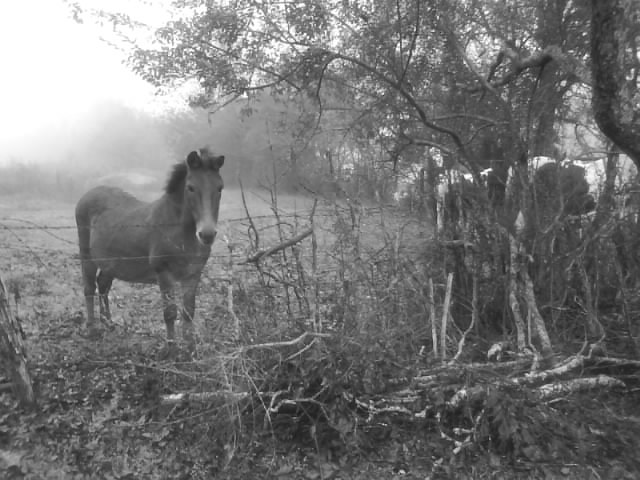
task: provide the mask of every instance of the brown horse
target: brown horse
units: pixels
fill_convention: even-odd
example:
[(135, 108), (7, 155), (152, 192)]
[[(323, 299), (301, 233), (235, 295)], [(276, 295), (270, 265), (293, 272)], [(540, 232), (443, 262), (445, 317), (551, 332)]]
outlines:
[(75, 213), (78, 232), (84, 291), (88, 317), (87, 322), (90, 332), (95, 331), (94, 298), (97, 282), (101, 317), (111, 319), (108, 294), (114, 279), (138, 283), (158, 283), (161, 292), (168, 340), (175, 340), (174, 322), (178, 311), (175, 293), (177, 283), (181, 283), (183, 295), (183, 335), (193, 345), (193, 320), (196, 290), (215, 238), (223, 183), (219, 170), (224, 162), (224, 156), (214, 156), (206, 149), (190, 152), (185, 161), (174, 166), (161, 198), (151, 203), (142, 202), (119, 188), (100, 186), (88, 191), (78, 202)]

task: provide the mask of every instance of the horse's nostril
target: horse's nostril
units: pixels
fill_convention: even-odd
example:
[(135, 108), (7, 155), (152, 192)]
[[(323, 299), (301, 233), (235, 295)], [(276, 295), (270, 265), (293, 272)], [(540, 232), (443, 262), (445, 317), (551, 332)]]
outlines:
[(198, 232), (198, 236), (201, 242), (207, 245), (209, 245), (213, 243), (215, 237), (215, 233), (211, 232)]

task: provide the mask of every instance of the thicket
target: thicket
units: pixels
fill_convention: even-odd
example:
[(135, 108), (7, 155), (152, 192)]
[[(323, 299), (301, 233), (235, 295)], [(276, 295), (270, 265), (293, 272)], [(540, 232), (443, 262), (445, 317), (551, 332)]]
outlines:
[[(424, 218), (403, 210), (349, 201), (321, 201), (307, 215), (281, 216), (277, 191), (271, 190), (275, 223), (247, 214), (247, 235), (227, 239), (230, 255), (244, 252), (244, 268), (229, 265), (221, 292), (228, 302), (216, 312), (222, 323), (235, 326), (238, 346), (220, 344), (196, 364), (202, 369), (195, 384), (175, 383), (166, 375), (162, 383), (175, 389), (171, 394), (157, 394), (154, 399), (166, 412), (178, 408), (213, 408), (216, 440), (233, 450), (239, 461), (252, 450), (250, 439), (270, 433), (276, 450), (288, 444), (307, 447), (329, 466), (393, 446), (392, 462), (432, 452), (432, 458), (422, 463), (437, 476), (462, 472), (471, 459), (492, 458), (495, 466), (529, 462), (533, 473), (556, 472), (550, 463), (590, 463), (594, 454), (603, 462), (620, 461), (632, 472), (636, 467), (631, 458), (619, 459), (606, 443), (625, 443), (636, 434), (621, 418), (604, 420), (600, 416), (603, 398), (616, 398), (621, 412), (632, 412), (634, 375), (640, 363), (630, 359), (637, 355), (633, 315), (639, 300), (620, 275), (621, 265), (611, 233), (614, 229), (634, 227), (635, 217), (611, 217), (594, 232), (596, 217), (579, 216), (555, 211), (553, 224), (523, 240), (534, 243), (536, 255), (527, 259), (540, 313), (553, 339), (553, 357), (545, 356), (534, 334), (525, 292), (518, 303), (527, 326), (525, 347), (520, 349), (507, 295), (513, 278), (503, 254), (511, 241), (502, 229), (490, 229), (484, 221), (486, 205), (473, 205), (465, 223), (450, 224), (437, 234)], [(604, 422), (610, 426), (605, 436), (594, 438), (589, 429)], [(601, 292), (616, 282), (619, 297), (609, 298)], [(318, 236), (331, 239), (329, 248), (318, 249)], [(558, 206), (556, 195), (537, 199)], [(553, 284), (554, 275), (565, 279)]]

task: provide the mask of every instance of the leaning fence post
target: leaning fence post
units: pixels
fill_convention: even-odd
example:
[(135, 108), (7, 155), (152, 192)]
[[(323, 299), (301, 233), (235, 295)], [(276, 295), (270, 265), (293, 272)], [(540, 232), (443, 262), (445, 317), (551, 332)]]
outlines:
[(439, 356), (438, 337), (436, 315), (435, 300), (433, 279), (429, 276), (428, 283), (428, 297), (429, 315), (431, 326), (432, 337), (433, 351), (433, 355), (436, 360)]
[(445, 294), (445, 302), (444, 302), (442, 319), (441, 328), (440, 335), (441, 333), (440, 346), (441, 349), (440, 360), (445, 361), (447, 357), (446, 345), (447, 331), (447, 324), (449, 317), (452, 287), (453, 273), (449, 272), (447, 279), (447, 282)]
[(18, 318), (13, 316), (10, 308), (10, 304), (5, 286), (0, 274), (0, 358), (5, 366), (6, 371), (13, 383), (13, 389), (21, 404), (25, 406), (31, 406), (35, 405), (35, 398), (32, 381), (28, 369), (26, 347), (24, 343), (24, 334), (20, 325)]

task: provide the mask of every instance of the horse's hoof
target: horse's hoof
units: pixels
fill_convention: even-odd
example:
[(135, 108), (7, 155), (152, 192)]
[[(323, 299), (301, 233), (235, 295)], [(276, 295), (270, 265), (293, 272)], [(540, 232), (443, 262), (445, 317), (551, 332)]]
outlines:
[(96, 326), (89, 326), (87, 329), (87, 338), (91, 340), (99, 340), (102, 336), (102, 332), (100, 328)]
[(191, 356), (195, 358), (196, 346), (196, 338), (192, 327), (190, 328), (186, 328), (183, 332), (183, 339), (186, 344), (187, 351)]
[(166, 344), (162, 347), (158, 353), (158, 360), (162, 361), (165, 360), (170, 360), (176, 358), (178, 354), (178, 348), (175, 341), (171, 340), (166, 342)]
[(192, 360), (197, 358), (197, 350), (195, 341), (192, 341), (187, 343), (187, 352), (191, 358)]

